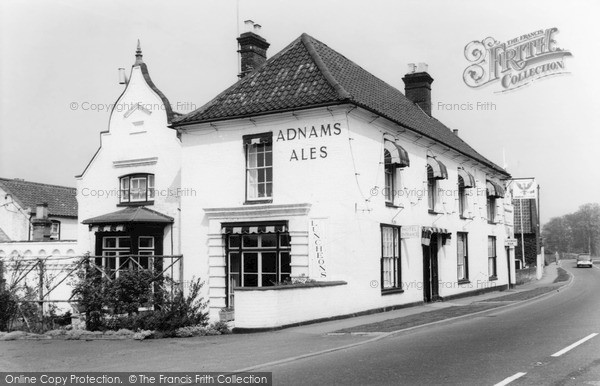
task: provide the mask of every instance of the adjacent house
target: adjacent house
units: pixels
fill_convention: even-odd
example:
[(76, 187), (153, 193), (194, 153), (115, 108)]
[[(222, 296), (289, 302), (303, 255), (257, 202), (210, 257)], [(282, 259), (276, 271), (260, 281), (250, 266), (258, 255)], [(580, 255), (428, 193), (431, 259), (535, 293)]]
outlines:
[[(15, 289), (34, 288), (39, 292), (35, 294), (36, 300), (41, 298), (45, 303), (45, 310), (50, 303), (59, 308), (67, 309), (72, 290), (67, 284), (67, 277), (71, 271), (71, 264), (76, 260), (77, 250), (78, 205), (75, 188), (32, 182), (19, 179), (0, 178), (0, 283)], [(40, 282), (43, 286), (43, 292), (39, 293)]]
[[(75, 188), (32, 182), (21, 179), (14, 179), (0, 178), (0, 242), (7, 241), (30, 241), (34, 239), (38, 241), (45, 240), (77, 240), (77, 201)], [(37, 227), (42, 233), (34, 236), (34, 228), (36, 211), (39, 204), (45, 204), (47, 227)], [(45, 228), (46, 232), (41, 231)]]
[(176, 132), (168, 127), (176, 114), (164, 94), (154, 85), (142, 56), (142, 51), (138, 41), (135, 59), (128, 78), (124, 80), (124, 90), (115, 103), (110, 115), (108, 129), (100, 134), (101, 145), (81, 175), (77, 176), (80, 224), (78, 230), (79, 250), (92, 254), (96, 265), (110, 275), (115, 275), (121, 268), (156, 268), (173, 270), (178, 278), (181, 267), (181, 260), (177, 256), (180, 252), (180, 200), (181, 190), (180, 141)]

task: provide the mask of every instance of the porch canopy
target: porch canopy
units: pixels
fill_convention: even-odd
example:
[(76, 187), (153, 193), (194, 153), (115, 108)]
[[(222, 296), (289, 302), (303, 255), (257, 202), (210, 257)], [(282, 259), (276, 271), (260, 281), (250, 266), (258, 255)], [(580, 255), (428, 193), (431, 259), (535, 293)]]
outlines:
[(118, 211), (87, 219), (81, 222), (84, 224), (88, 224), (91, 228), (96, 227), (98, 231), (122, 231), (126, 230), (127, 225), (134, 224), (166, 224), (175, 222), (173, 218), (156, 211), (141, 206), (136, 207), (128, 207)]
[(486, 186), (487, 192), (488, 197), (492, 197), (499, 198), (504, 197), (505, 193), (505, 191), (503, 187), (499, 184), (491, 180), (487, 180), (486, 182)]
[(473, 175), (467, 171), (462, 167), (458, 167), (458, 174), (461, 179), (462, 177), (462, 187), (467, 188), (471, 188), (475, 186), (475, 179)]

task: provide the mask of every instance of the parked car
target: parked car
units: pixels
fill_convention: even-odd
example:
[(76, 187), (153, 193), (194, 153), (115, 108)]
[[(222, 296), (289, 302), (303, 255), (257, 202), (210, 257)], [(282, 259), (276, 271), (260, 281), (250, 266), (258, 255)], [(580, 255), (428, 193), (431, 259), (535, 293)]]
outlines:
[(592, 268), (593, 266), (593, 262), (591, 256), (588, 254), (579, 254), (577, 258), (577, 267), (587, 267)]

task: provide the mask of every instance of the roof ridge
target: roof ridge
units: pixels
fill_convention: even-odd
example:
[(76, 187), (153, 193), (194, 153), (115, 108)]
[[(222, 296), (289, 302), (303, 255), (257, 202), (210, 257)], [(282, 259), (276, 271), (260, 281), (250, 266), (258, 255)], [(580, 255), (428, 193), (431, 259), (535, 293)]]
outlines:
[(343, 100), (347, 99), (351, 99), (351, 95), (338, 81), (333, 75), (316, 50), (312, 42), (314, 38), (307, 34), (303, 33), (300, 38), (306, 49), (318, 68), (320, 70), (324, 77), (330, 85), (336, 92), (339, 98)]

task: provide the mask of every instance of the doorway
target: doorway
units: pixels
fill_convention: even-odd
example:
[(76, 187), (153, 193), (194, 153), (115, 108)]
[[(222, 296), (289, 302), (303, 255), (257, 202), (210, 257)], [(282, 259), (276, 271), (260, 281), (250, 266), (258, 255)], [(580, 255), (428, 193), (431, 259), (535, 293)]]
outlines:
[(423, 298), (426, 303), (439, 300), (439, 285), (438, 262), (438, 251), (439, 245), (438, 238), (438, 234), (436, 233), (431, 235), (429, 246), (423, 245)]

